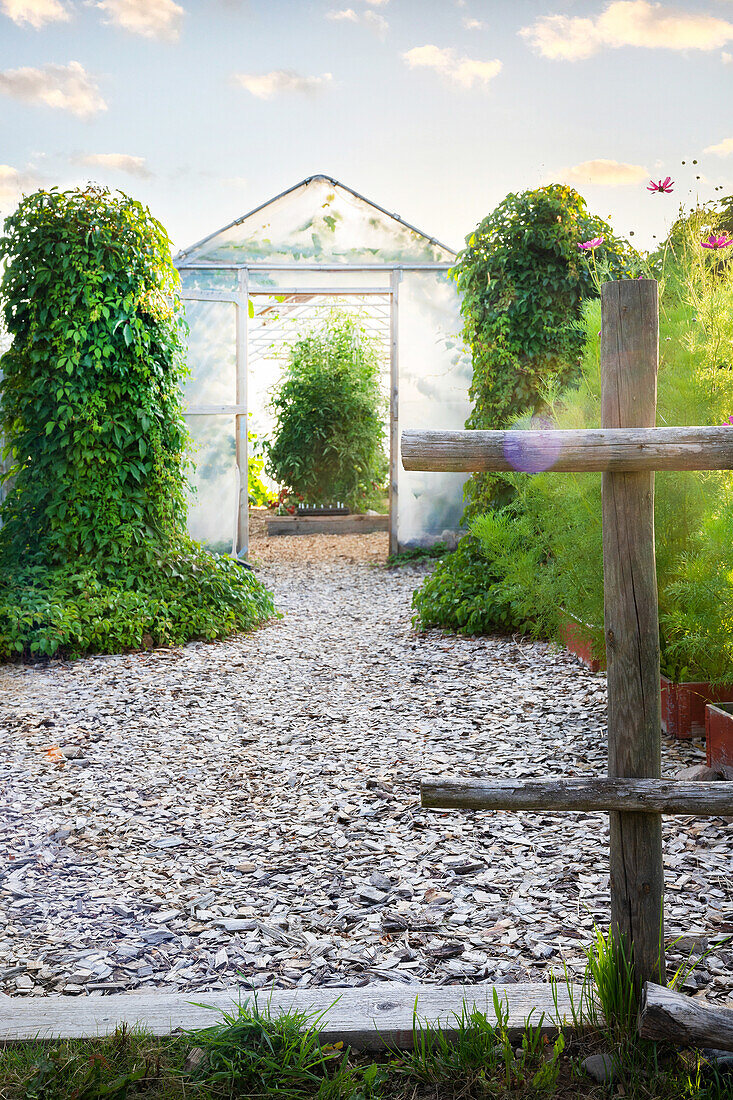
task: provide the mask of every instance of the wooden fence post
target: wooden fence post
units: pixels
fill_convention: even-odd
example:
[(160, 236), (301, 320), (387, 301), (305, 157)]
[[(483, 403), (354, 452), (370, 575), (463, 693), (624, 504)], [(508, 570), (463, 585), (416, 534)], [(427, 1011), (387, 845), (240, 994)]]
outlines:
[[(605, 629), (608, 675), (608, 773), (610, 777), (659, 779), (661, 775), (661, 719), (659, 635), (654, 533), (654, 472), (604, 472), (602, 483), (603, 540), (605, 592)], [(601, 383), (601, 419), (603, 428), (644, 428), (655, 426), (658, 353), (658, 301), (656, 280), (630, 280), (605, 283), (602, 288)], [(610, 873), (612, 929), (616, 941), (632, 946), (637, 994), (646, 980), (664, 983), (663, 869), (660, 814), (616, 811), (610, 813)]]

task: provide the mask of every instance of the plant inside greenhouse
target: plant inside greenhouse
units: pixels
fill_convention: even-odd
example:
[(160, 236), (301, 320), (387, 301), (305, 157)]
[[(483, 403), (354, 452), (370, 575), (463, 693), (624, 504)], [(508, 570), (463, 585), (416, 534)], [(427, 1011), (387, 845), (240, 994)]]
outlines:
[(384, 446), (386, 403), (380, 387), (380, 362), (374, 343), (353, 318), (333, 313), (322, 327), (295, 341), (289, 353), (289, 361), (271, 400), (276, 424), (266, 450), (266, 468), (271, 477), (306, 505), (331, 505), (341, 502), (356, 512), (385, 505), (387, 462)]
[(0, 535), (0, 653), (15, 654), (110, 652), (124, 647), (178, 643), (197, 637), (211, 638), (256, 625), (274, 614), (270, 594), (232, 559), (210, 555), (186, 534), (186, 435), (179, 388), (185, 373), (185, 335), (167, 234), (141, 203), (94, 187), (66, 192), (35, 192), (6, 221), (0, 252), (6, 264), (2, 281), (5, 321), (13, 343), (0, 362), (3, 374), (0, 416), (10, 458), (9, 489), (2, 504)]

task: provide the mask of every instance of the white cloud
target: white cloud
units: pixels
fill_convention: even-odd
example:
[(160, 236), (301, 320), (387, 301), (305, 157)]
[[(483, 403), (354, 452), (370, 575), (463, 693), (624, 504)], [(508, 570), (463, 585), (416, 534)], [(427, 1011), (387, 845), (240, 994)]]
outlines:
[(583, 162), (565, 169), (561, 169), (558, 174), (561, 179), (570, 183), (599, 185), (604, 186), (620, 186), (636, 184), (647, 178), (647, 171), (644, 166), (621, 162), (610, 159), (596, 159)]
[(331, 82), (333, 74), (327, 73), (317, 77), (302, 75), (292, 70), (274, 70), (265, 74), (249, 74), (241, 73), (233, 75), (233, 80), (256, 97), (262, 99), (268, 99), (280, 93), (289, 93), (312, 94), (321, 90)]
[(487, 24), (480, 20), (466, 16), (462, 18), (462, 23), (465, 29), (472, 30), (482, 30), (487, 28)]
[(722, 51), (721, 54), (721, 59), (724, 64), (728, 65), (733, 64), (733, 56), (730, 52)]
[(376, 32), (381, 38), (385, 35), (389, 26), (387, 20), (378, 12), (368, 9), (360, 13), (351, 8), (333, 10), (326, 12), (325, 18), (334, 21), (351, 22), (363, 25)]
[(733, 154), (733, 138), (723, 139), (721, 142), (709, 146), (704, 149), (704, 153), (709, 153), (718, 156), (727, 156)]
[(78, 163), (92, 166), (96, 166), (142, 178), (149, 178), (153, 175), (148, 168), (143, 157), (126, 154), (110, 153), (86, 154), (75, 158)]
[(109, 16), (108, 22), (130, 32), (146, 37), (175, 39), (179, 36), (184, 9), (172, 0), (99, 0), (96, 6)]
[(15, 207), (23, 194), (29, 193), (36, 190), (40, 182), (32, 173), (19, 171), (8, 165), (0, 164), (0, 209), (5, 211)]
[(0, 92), (27, 103), (41, 104), (57, 109), (64, 110), (83, 118), (89, 117), (108, 108), (96, 84), (79, 62), (73, 61), (67, 66), (50, 64), (40, 68), (24, 68), (0, 71)]
[(325, 18), (334, 21), (346, 21), (357, 22), (359, 21), (359, 17), (356, 11), (350, 7), (346, 9), (326, 11)]
[(67, 21), (70, 17), (68, 9), (58, 0), (0, 0), (0, 10), (18, 25), (27, 23), (37, 29), (50, 22), (59, 21)]
[(563, 15), (544, 16), (519, 31), (536, 52), (549, 59), (576, 60), (591, 57), (603, 48), (640, 47), (679, 50), (696, 49), (713, 51), (733, 39), (733, 23), (708, 14), (672, 9), (665, 3), (642, 0), (614, 0), (595, 18), (571, 17)]
[(440, 48), (432, 44), (414, 48), (401, 55), (410, 68), (424, 67), (432, 69), (445, 78), (465, 88), (469, 88), (476, 84), (486, 86), (501, 70), (502, 64), (499, 60), (483, 61), (457, 56), (455, 50), (448, 48)]

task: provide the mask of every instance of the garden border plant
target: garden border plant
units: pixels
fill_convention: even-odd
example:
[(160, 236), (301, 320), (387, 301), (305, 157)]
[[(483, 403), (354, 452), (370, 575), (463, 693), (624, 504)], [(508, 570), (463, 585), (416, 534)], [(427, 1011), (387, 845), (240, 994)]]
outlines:
[(125, 195), (91, 186), (73, 191), (39, 191), (25, 198), (6, 221), (0, 249), (5, 265), (1, 288), (5, 321), (13, 343), (0, 362), (3, 374), (0, 402), (0, 425), (10, 459), (7, 495), (0, 508), (0, 657), (112, 652), (133, 646), (181, 643), (193, 638), (214, 638), (255, 626), (274, 614), (271, 594), (233, 559), (210, 554), (186, 534), (187, 435), (181, 407), (181, 384), (185, 374), (184, 327), (167, 233), (144, 206)]

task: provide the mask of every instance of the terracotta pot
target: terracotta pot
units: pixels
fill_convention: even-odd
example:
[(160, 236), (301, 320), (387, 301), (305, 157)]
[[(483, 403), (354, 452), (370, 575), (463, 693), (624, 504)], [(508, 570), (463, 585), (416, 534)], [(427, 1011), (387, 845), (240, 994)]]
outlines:
[(721, 702), (715, 705), (707, 704), (705, 712), (706, 753), (708, 766), (727, 772), (733, 769), (733, 702)]
[(606, 668), (605, 658), (594, 657), (591, 628), (567, 612), (563, 612), (564, 620), (560, 627), (560, 635), (565, 648), (576, 656), (594, 673)]
[(662, 728), (667, 735), (682, 739), (705, 736), (706, 726), (706, 704), (711, 703), (715, 704), (733, 698), (733, 687), (729, 685), (718, 686), (714, 688), (707, 682), (689, 682), (675, 683), (666, 677), (661, 676)]

